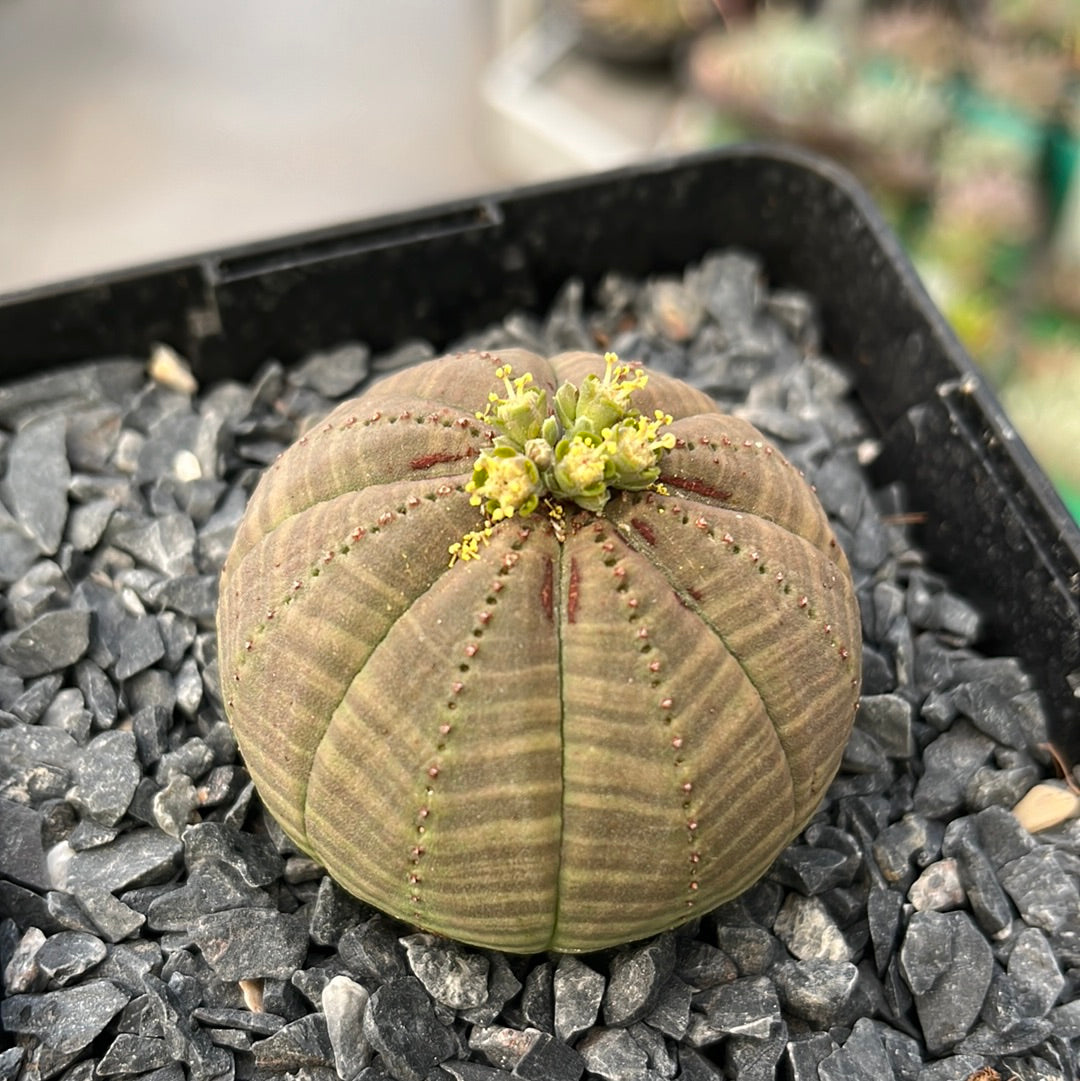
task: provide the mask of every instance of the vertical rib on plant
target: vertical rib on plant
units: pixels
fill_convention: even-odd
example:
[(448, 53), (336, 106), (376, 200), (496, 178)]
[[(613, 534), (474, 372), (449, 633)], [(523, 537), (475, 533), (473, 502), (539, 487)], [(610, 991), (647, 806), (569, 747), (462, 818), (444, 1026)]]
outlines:
[[(746, 422), (719, 414), (707, 396), (658, 373), (612, 375), (611, 364), (588, 353), (546, 358), (509, 350), (444, 358), (396, 374), (331, 413), (268, 470), (252, 499), (223, 573), (219, 625), (221, 675), (227, 710), (260, 796), (292, 839), (353, 893), (402, 919), (465, 941), (520, 952), (593, 949), (648, 935), (698, 915), (750, 886), (813, 814), (838, 766), (858, 699), (860, 624), (846, 561), (811, 490), (795, 469)], [(599, 419), (577, 456), (600, 449), (601, 488), (570, 454), (578, 408), (602, 407), (604, 381), (623, 414)]]

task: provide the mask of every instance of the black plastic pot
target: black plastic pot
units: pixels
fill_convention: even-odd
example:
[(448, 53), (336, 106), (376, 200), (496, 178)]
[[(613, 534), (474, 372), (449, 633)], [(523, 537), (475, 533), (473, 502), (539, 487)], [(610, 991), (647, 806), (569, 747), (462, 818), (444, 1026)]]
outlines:
[(577, 275), (589, 286), (611, 269), (638, 276), (674, 271), (716, 248), (740, 246), (761, 258), (771, 285), (801, 288), (817, 298), (829, 353), (846, 366), (881, 439), (880, 480), (903, 482), (919, 519), (915, 537), (982, 609), (989, 628), (986, 651), (1020, 655), (1040, 681), (1051, 717), (1052, 737), (1074, 761), (1080, 756), (1080, 532), (929, 297), (867, 195), (846, 173), (821, 158), (791, 150), (744, 147), (643, 165), (597, 176), (517, 190), (0, 297), (0, 380), (101, 355), (143, 354), (154, 340), (168, 342), (189, 358), (200, 381), (248, 376), (269, 356), (289, 363), (310, 351), (357, 338), (380, 350), (417, 336), (441, 346), (516, 309), (542, 310), (566, 278)]

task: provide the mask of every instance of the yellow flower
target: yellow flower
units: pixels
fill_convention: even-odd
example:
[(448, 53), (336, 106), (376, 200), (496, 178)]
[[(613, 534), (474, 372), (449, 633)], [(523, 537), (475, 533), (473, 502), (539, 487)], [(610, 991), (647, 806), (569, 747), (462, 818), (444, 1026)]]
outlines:
[(472, 504), (483, 509), (484, 525), (450, 546), (451, 562), (475, 558), (499, 521), (533, 513), (542, 498), (556, 527), (556, 536), (562, 539), (563, 500), (599, 514), (610, 497), (610, 489), (638, 490), (657, 486), (662, 454), (676, 445), (673, 433), (661, 431), (673, 418), (658, 409), (650, 421), (631, 405), (631, 394), (647, 385), (648, 373), (632, 366), (619, 364), (615, 353), (607, 353), (603, 377), (591, 373), (583, 381), (580, 391), (568, 381), (559, 387), (549, 410), (547, 391), (536, 386), (530, 373), (514, 378), (509, 365), (501, 365), (494, 374), (503, 383), (505, 397), (491, 391), (485, 411), (476, 415), (499, 431), (492, 446), (482, 449), (474, 464), (472, 476), (465, 486)]
[(514, 514), (527, 515), (535, 508), (544, 489), (536, 464), (529, 458), (508, 446), (497, 446), (483, 449), (474, 466), (472, 478), (466, 485), (474, 505), (483, 507), (491, 522), (497, 522)]

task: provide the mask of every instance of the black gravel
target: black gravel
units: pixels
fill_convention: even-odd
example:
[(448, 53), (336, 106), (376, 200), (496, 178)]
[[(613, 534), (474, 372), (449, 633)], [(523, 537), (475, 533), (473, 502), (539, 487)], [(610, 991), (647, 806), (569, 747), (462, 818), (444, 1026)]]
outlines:
[(1029, 835), (1010, 811), (1035, 782), (1053, 775), (1038, 687), (1015, 658), (980, 653), (981, 614), (908, 540), (902, 491), (873, 488), (867, 468), (877, 449), (842, 370), (822, 354), (813, 298), (768, 289), (753, 258), (721, 252), (675, 278), (638, 283), (611, 275), (591, 298), (570, 281), (544, 319), (517, 313), (460, 346), (611, 349), (693, 381), (760, 427), (813, 481), (853, 565), (864, 622), (864, 698), (842, 768), (820, 812), (756, 887), (712, 914), (647, 941), (593, 955), (516, 957), (462, 946), (394, 922), (344, 894), (266, 818), (240, 761), (218, 697), (213, 621), (218, 570), (259, 472), (304, 428), (375, 375), (435, 353), (422, 341), (374, 358), (358, 343), (312, 357), (292, 371), (270, 361), (249, 386), (226, 383), (194, 392), (183, 370), (119, 358), (0, 387), (0, 965), (3, 981), (0, 1081), (145, 1077), (160, 1081), (293, 1077), (321, 1081), (413, 1081), (741, 1079), (954, 1081), (986, 1066), (1027, 1081), (1076, 1078), (1080, 1036), (1080, 821)]

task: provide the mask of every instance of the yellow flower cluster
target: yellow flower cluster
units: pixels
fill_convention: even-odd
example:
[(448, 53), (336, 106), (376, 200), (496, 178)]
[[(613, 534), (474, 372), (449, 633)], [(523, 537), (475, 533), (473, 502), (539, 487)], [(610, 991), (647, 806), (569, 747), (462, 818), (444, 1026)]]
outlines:
[(674, 434), (661, 430), (672, 423), (672, 417), (658, 409), (650, 420), (631, 405), (631, 393), (647, 386), (648, 374), (641, 369), (619, 364), (615, 353), (606, 353), (604, 376), (587, 375), (580, 389), (567, 381), (557, 389), (550, 409), (546, 389), (537, 387), (530, 372), (514, 379), (509, 365), (499, 366), (494, 375), (503, 382), (505, 397), (491, 391), (486, 408), (476, 416), (498, 431), (491, 445), (480, 452), (466, 487), (472, 504), (483, 509), (485, 524), (450, 546), (451, 563), (476, 558), (498, 521), (530, 515), (543, 499), (551, 515), (561, 517), (563, 501), (600, 514), (613, 489), (638, 490), (658, 485), (661, 455), (675, 445)]

